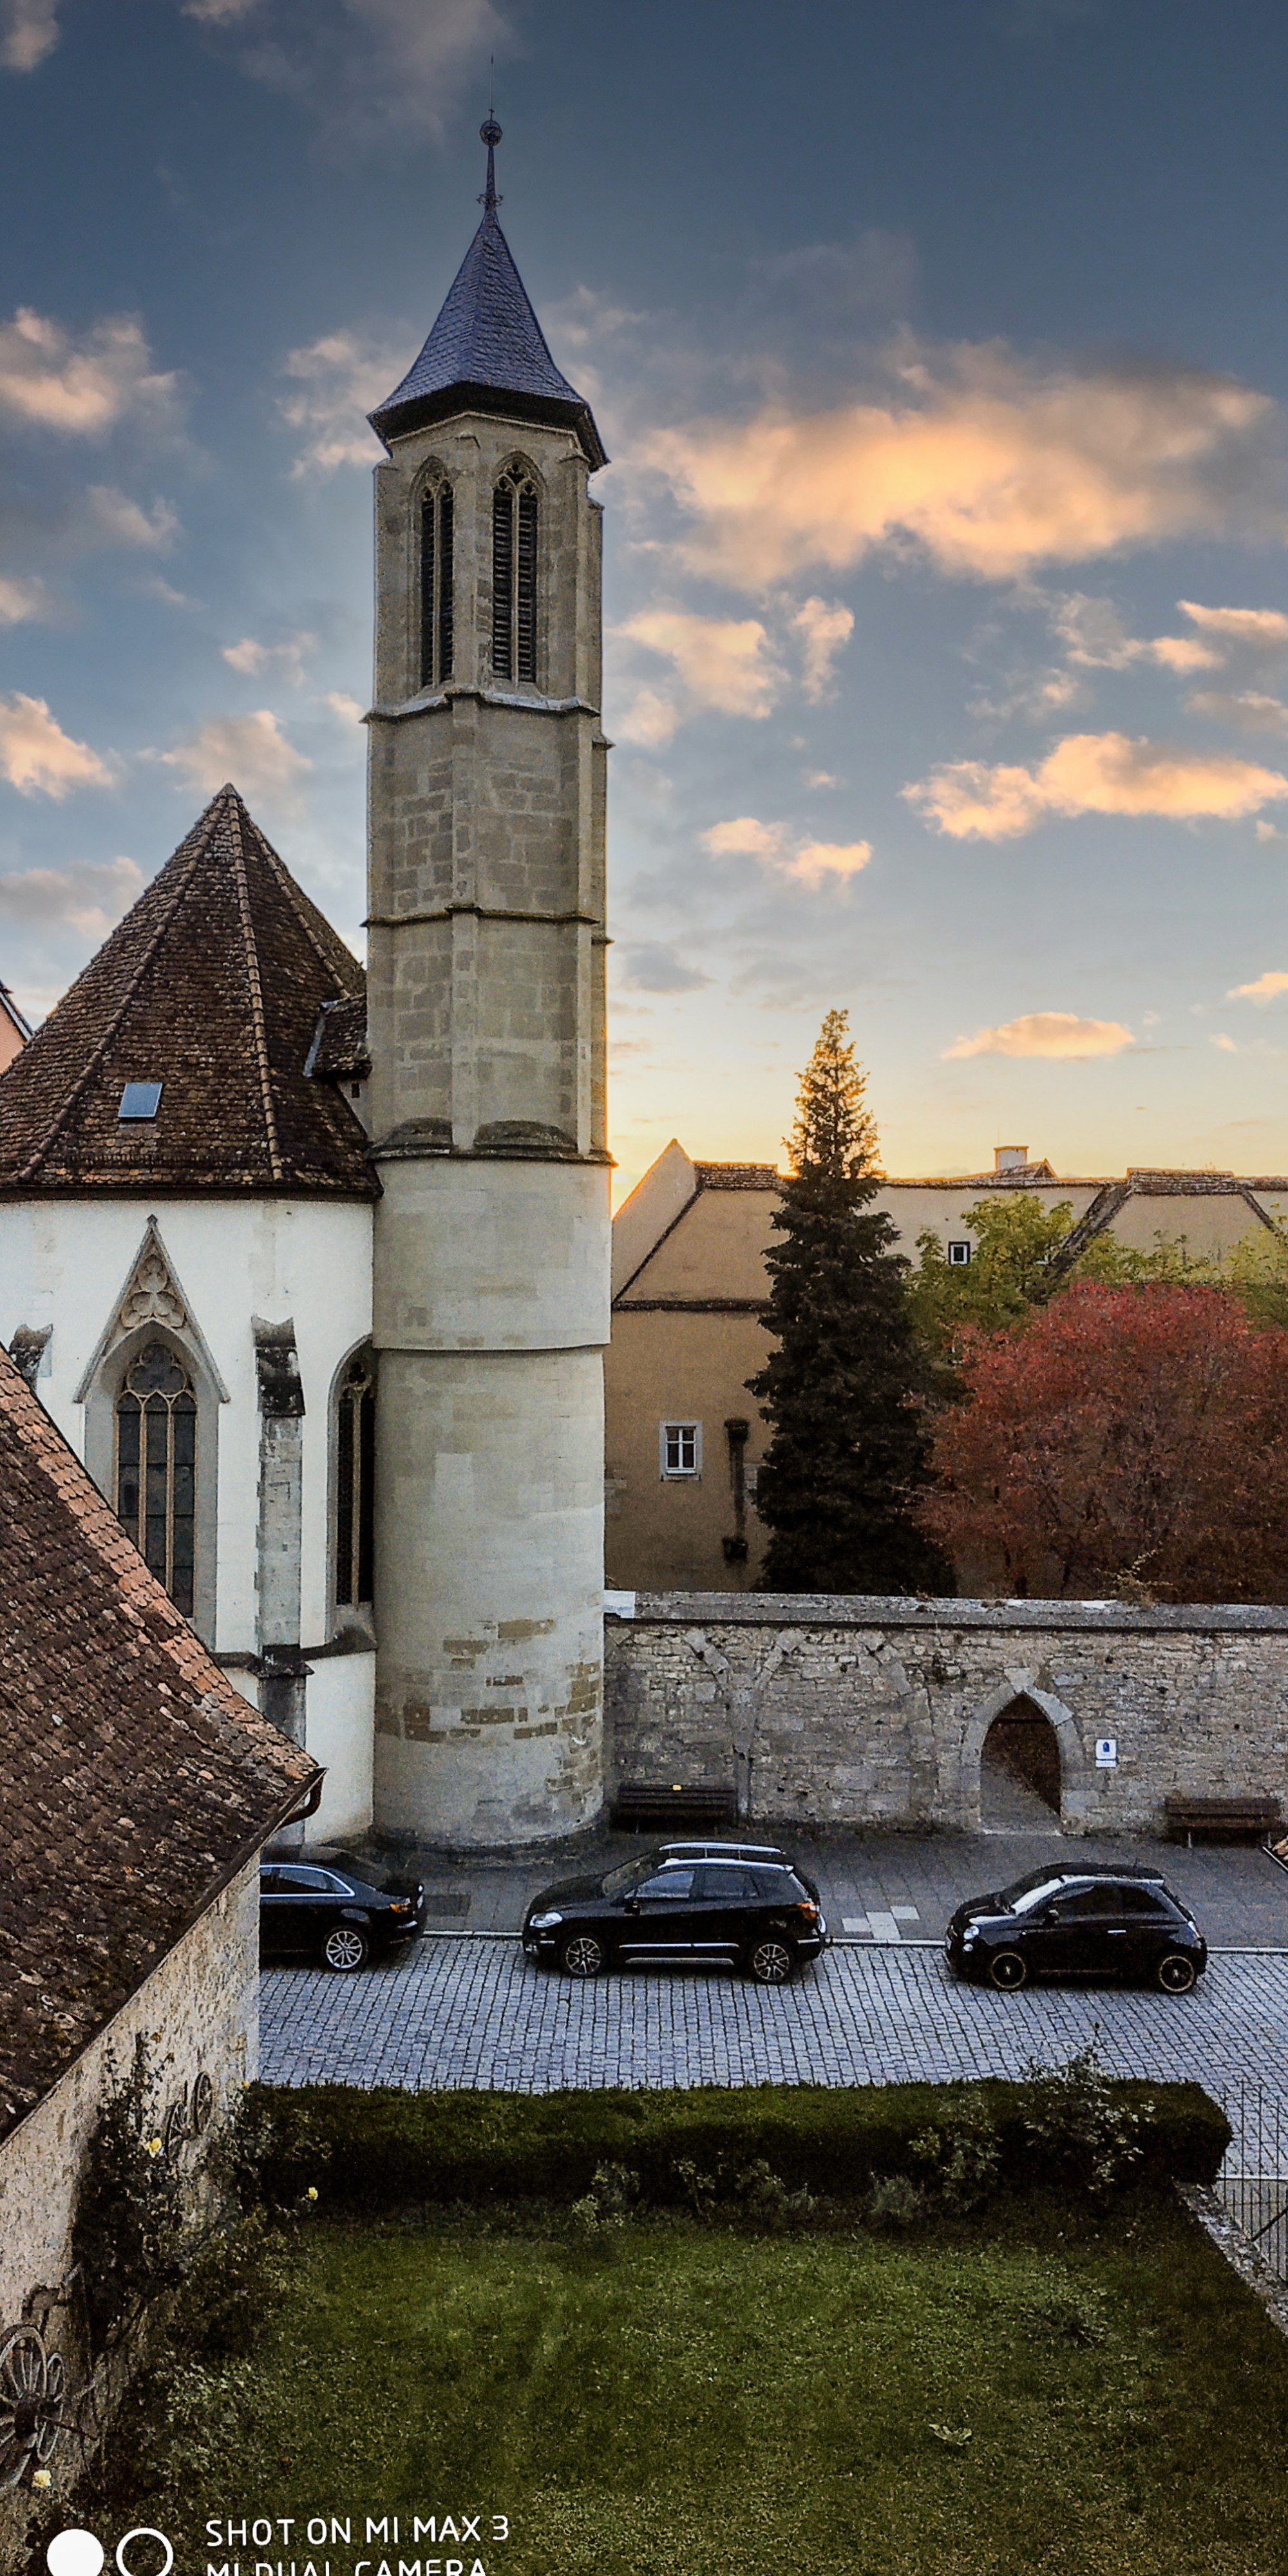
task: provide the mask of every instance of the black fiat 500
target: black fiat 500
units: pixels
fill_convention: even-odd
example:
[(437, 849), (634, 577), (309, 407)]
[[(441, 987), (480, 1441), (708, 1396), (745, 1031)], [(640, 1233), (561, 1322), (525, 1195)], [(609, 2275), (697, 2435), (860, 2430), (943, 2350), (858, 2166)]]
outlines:
[(412, 1938), (420, 1928), (424, 1907), (424, 1885), (394, 1883), (381, 1888), (346, 1867), (281, 1863), (265, 1863), (260, 1870), (260, 1947), (262, 1956), (312, 1955), (338, 1974), (360, 1970), (370, 1956)]
[(1006, 1889), (968, 1901), (954, 1912), (944, 1941), (949, 1964), (961, 1976), (1012, 1992), (1033, 1981), (1068, 1977), (1088, 1981), (1115, 1979), (1149, 1981), (1171, 1996), (1188, 1993), (1207, 1964), (1207, 1945), (1193, 1917), (1160, 1876), (1148, 1870), (1045, 1868), (1030, 1873)]
[(571, 1977), (592, 1978), (615, 1966), (709, 1964), (741, 1966), (760, 1984), (784, 1984), (799, 1963), (819, 1957), (829, 1937), (817, 1888), (774, 1849), (706, 1842), (699, 1845), (670, 1845), (600, 1875), (569, 1879), (545, 1890), (530, 1903), (523, 1927), (523, 1947), (529, 1958), (557, 1965)]

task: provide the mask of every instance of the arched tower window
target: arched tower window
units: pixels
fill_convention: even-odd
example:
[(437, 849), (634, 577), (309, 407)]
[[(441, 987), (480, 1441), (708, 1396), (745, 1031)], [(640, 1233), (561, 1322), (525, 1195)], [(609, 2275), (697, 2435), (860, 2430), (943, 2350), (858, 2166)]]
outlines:
[(337, 1400), (336, 1451), (335, 1589), (336, 1606), (366, 1607), (373, 1601), (374, 1546), (375, 1381), (373, 1355), (369, 1349), (357, 1354), (344, 1369)]
[(538, 497), (535, 483), (519, 468), (508, 468), (495, 489), (493, 497), (493, 587), (492, 666), (495, 676), (535, 683), (538, 519)]
[(450, 484), (429, 483), (424, 490), (421, 506), (420, 585), (420, 687), (442, 684), (453, 672), (453, 496)]
[(192, 1383), (176, 1355), (164, 1342), (148, 1342), (127, 1371), (116, 1405), (116, 1509), (123, 1526), (178, 1608), (191, 1617), (194, 1604), (197, 1405)]

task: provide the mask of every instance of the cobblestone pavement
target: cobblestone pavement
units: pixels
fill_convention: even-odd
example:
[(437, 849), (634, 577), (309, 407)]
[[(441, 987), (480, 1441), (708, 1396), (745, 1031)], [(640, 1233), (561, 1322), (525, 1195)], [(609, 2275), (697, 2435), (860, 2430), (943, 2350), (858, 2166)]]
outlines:
[(1050, 1988), (1008, 1997), (956, 1982), (933, 1946), (838, 1947), (786, 1989), (766, 1991), (739, 1977), (712, 1971), (637, 1971), (582, 1985), (529, 1964), (508, 1940), (428, 1935), (403, 1959), (346, 1979), (306, 1967), (274, 1970), (262, 1980), (261, 2075), (272, 2082), (549, 2091), (563, 2087), (734, 2085), (774, 2082), (842, 2085), (1021, 2074), (1030, 2060), (1058, 2064), (1092, 2040), (1110, 2072), (1200, 2081), (1223, 2098), (1249, 2081), (1288, 2104), (1288, 1954), (1218, 1955), (1193, 1995), (1178, 2000), (1133, 1990)]

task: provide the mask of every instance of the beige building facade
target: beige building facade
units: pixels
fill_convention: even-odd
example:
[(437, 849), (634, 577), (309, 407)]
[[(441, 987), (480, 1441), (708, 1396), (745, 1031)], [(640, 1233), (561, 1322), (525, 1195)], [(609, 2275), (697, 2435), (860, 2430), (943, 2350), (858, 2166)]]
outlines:
[[(773, 1165), (699, 1163), (673, 1139), (613, 1220), (613, 1335), (605, 1362), (605, 1522), (607, 1582), (616, 1590), (746, 1592), (757, 1583), (766, 1538), (756, 1510), (756, 1487), (769, 1430), (746, 1386), (769, 1355), (763, 1315), (769, 1285), (765, 1265), (782, 1178)], [(966, 1212), (981, 1199), (1024, 1191), (1050, 1209), (1067, 1204), (1072, 1225), (1066, 1248), (1073, 1258), (1104, 1232), (1132, 1251), (1152, 1252), (1160, 1242), (1183, 1243), (1192, 1260), (1222, 1257), (1244, 1238), (1288, 1221), (1288, 1178), (1205, 1171), (1131, 1170), (1124, 1177), (1062, 1177), (1019, 1145), (995, 1148), (994, 1169), (974, 1175), (885, 1178), (872, 1204), (890, 1218), (901, 1254), (915, 1263), (923, 1232), (938, 1240), (949, 1263), (968, 1264), (976, 1245)]]

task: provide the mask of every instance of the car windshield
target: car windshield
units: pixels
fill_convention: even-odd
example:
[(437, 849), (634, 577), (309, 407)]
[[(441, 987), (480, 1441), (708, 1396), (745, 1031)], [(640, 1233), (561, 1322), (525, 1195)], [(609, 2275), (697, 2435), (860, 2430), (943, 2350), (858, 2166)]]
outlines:
[(1009, 1909), (1025, 1915), (1059, 1893), (1062, 1883), (1061, 1878), (1048, 1872), (1032, 1873), (1003, 1892), (1003, 1900)]
[(654, 1853), (642, 1860), (634, 1860), (620, 1865), (605, 1876), (601, 1883), (604, 1894), (613, 1897), (627, 1893), (653, 1874), (658, 1865), (658, 1855)]

